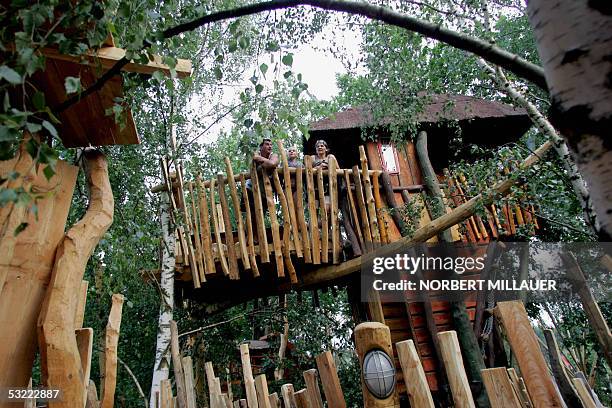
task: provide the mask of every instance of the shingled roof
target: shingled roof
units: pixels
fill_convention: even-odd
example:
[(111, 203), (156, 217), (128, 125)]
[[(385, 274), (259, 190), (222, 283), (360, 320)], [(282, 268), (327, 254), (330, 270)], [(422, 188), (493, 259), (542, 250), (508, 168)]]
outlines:
[[(469, 96), (444, 94), (425, 95), (426, 103), (416, 118), (417, 123), (435, 123), (441, 120), (452, 120), (463, 121), (479, 119), (518, 117), (527, 118), (527, 112), (521, 108), (516, 108), (500, 102), (485, 100)], [(333, 116), (310, 124), (310, 131), (318, 131), (348, 129), (377, 125), (384, 125), (390, 123), (391, 119), (384, 119), (374, 124), (372, 112), (366, 105), (356, 106), (337, 113)]]

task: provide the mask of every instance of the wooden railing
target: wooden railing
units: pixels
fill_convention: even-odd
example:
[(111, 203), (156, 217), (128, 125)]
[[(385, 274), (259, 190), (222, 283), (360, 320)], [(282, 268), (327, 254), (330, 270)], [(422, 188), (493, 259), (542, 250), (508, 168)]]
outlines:
[[(235, 174), (230, 162), (226, 157), (226, 173), (204, 181), (199, 175), (192, 182), (183, 182), (181, 174), (177, 174), (174, 184), (173, 205), (182, 219), (176, 232), (177, 269), (191, 274), (196, 289), (209, 278), (223, 276), (236, 281), (244, 272), (259, 277), (261, 264), (273, 263), (278, 278), (288, 278), (294, 284), (298, 279), (295, 264), (338, 264), (344, 259), (342, 242), (349, 241), (352, 254), (358, 255), (388, 241), (384, 216), (385, 206), (379, 192), (379, 178), (381, 171), (369, 170), (364, 148), (360, 148), (361, 157), (360, 165), (349, 169), (340, 169), (331, 155), (328, 169), (313, 168), (311, 156), (306, 156), (304, 167), (293, 168), (289, 166), (280, 142), (280, 167), (267, 171), (261, 169), (258, 175), (253, 165), (250, 172)], [(172, 179), (166, 169), (168, 187)]]

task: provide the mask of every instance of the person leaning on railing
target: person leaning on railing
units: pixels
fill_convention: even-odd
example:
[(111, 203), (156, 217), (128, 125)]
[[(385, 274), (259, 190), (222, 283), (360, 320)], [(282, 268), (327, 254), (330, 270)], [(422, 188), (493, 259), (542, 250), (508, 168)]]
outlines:
[[(313, 160), (313, 168), (317, 168), (321, 170), (328, 170), (330, 160), (337, 160), (333, 155), (329, 154), (329, 149), (326, 141), (322, 140), (317, 140), (315, 144), (315, 155), (312, 156)], [(328, 178), (325, 176), (323, 186), (324, 184), (324, 207), (329, 219), (330, 206), (329, 185)], [(338, 166), (336, 161), (336, 168)]]

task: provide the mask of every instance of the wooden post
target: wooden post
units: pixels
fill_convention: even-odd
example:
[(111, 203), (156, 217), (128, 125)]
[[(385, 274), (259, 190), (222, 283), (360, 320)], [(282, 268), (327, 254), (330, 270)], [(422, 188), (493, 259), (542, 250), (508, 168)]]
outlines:
[(83, 370), (83, 382), (85, 387), (87, 387), (89, 383), (91, 370), (91, 365), (93, 349), (93, 328), (85, 328), (83, 329), (77, 329), (75, 332), (76, 339)]
[(370, 177), (369, 175), (367, 157), (363, 145), (359, 145), (359, 149), (362, 174), (362, 179), (368, 215), (373, 242), (380, 243), (380, 235), (373, 194)]
[(244, 343), (240, 345), (240, 349), (241, 359), (243, 371), (243, 379), (246, 391), (248, 404), (249, 408), (258, 408), (258, 401), (257, 394), (253, 377), (250, 359), (249, 348), (249, 344)]
[[(359, 217), (355, 203), (355, 199), (354, 199), (349, 176), (349, 173), (346, 169), (344, 172), (344, 180), (346, 187), (348, 201), (352, 223), (355, 232), (360, 245), (360, 249), (364, 247), (364, 240), (360, 223)], [(355, 184), (355, 190), (357, 187)], [(349, 218), (346, 215), (345, 218)]]
[(173, 408), (171, 403), (172, 399), (172, 394), (170, 380), (166, 379), (161, 381), (160, 386), (160, 393), (159, 408)]
[(295, 269), (291, 260), (290, 251), (290, 234), (292, 227), (288, 221), (290, 217), (286, 196), (283, 192), (278, 172), (275, 168), (272, 172), (273, 180), (274, 184), (281, 207), (281, 212), (285, 221), (283, 227), (282, 251), (285, 263), (290, 279), (291, 283), (297, 283), (297, 277)]
[(315, 192), (313, 171), (312, 164), (312, 156), (307, 155), (304, 159), (306, 168), (306, 181), (307, 189), (308, 209), (310, 221), (310, 227), (312, 247), (312, 264), (320, 264), (321, 262), (320, 244), (321, 244), (319, 236), (318, 220), (315, 199)]
[(228, 258), (230, 279), (239, 279), (239, 273), (236, 252), (234, 244), (233, 232), (228, 203), (225, 191), (225, 186), (222, 174), (217, 174), (217, 183), (219, 198), (223, 216), (223, 222), (225, 226), (225, 240)]
[(254, 278), (260, 275), (257, 265), (257, 262), (255, 257), (254, 230), (252, 212), (255, 209), (251, 209), (250, 203), (248, 197), (248, 190), (246, 186), (246, 179), (244, 174), (240, 174), (240, 181), (242, 189), (242, 198), (244, 203), (245, 209), (245, 217), (247, 229), (247, 244), (248, 254)]
[(302, 389), (299, 391), (295, 392), (295, 394), (294, 394), (297, 407), (298, 408), (310, 408), (312, 407), (307, 390), (306, 389)]
[(276, 392), (269, 395), (269, 400), (271, 408), (281, 408), (281, 405), (280, 400), (277, 393)]
[(547, 328), (544, 332), (547, 345), (551, 369), (564, 401), (568, 403), (570, 407), (581, 407), (582, 405), (581, 399), (574, 388), (572, 381), (566, 370), (562, 361), (562, 357), (553, 331)]
[(316, 369), (310, 369), (303, 372), (303, 376), (305, 381), (306, 388), (308, 392), (309, 396), (310, 402), (313, 408), (322, 408), (324, 407), (318, 382), (318, 373)]
[(324, 181), (322, 168), (316, 169), (317, 179), (317, 185), (321, 223), (321, 263), (327, 263), (329, 259), (329, 234), (328, 217), (327, 210), (325, 204)]
[(213, 226), (214, 236), (217, 247), (217, 256), (221, 265), (221, 268), (225, 276), (229, 276), (229, 267), (223, 249), (224, 245), (221, 239), (221, 232), (217, 210), (217, 206), (215, 198), (215, 186), (216, 182), (213, 177), (210, 181), (210, 198), (211, 218), (211, 222)]
[[(87, 396), (85, 408), (99, 408), (99, 403), (98, 399), (96, 386), (94, 382), (90, 379), (87, 388)], [(156, 396), (152, 396), (153, 399)]]
[[(264, 212), (263, 208), (261, 190), (264, 187), (259, 185), (259, 179), (256, 166), (252, 163), (250, 170), (254, 208), (254, 217), (258, 236), (259, 254), (262, 263), (269, 263), (270, 261), (269, 251), (264, 216)], [(243, 198), (247, 200), (247, 197)]]
[(284, 403), (284, 407), (287, 408), (297, 408), (297, 404), (295, 398), (294, 392), (294, 388), (292, 384), (283, 384), (281, 387), (281, 392), (283, 397)]
[(304, 205), (303, 188), (303, 173), (304, 169), (301, 167), (296, 168), (296, 209), (298, 222), (301, 235), (301, 241), (303, 246), (304, 258), (305, 263), (312, 263), (310, 243), (308, 232), (308, 226), (306, 222)]
[(346, 408), (346, 404), (337, 373), (335, 362), (331, 352), (327, 351), (320, 354), (316, 357), (317, 368), (321, 378), (321, 381), (326, 399), (328, 408)]
[(573, 384), (576, 389), (585, 408), (598, 408), (594, 401), (585, 385), (583, 380), (580, 378), (573, 378)]
[[(190, 194), (190, 199), (191, 203), (190, 207), (191, 211), (191, 228), (195, 245), (195, 260), (196, 264), (191, 270), (196, 272), (193, 276), (194, 287), (199, 289), (200, 283), (206, 281), (204, 266), (203, 261), (204, 258), (200, 232), (199, 233), (200, 225), (198, 218), (199, 213), (196, 209), (196, 201), (195, 192), (193, 187), (193, 183), (189, 183), (188, 186)], [(194, 267), (197, 265), (197, 268)]]
[(337, 163), (336, 158), (331, 154), (328, 159), (329, 165), (329, 169), (328, 174), (329, 182), (330, 216), (332, 240), (332, 260), (334, 264), (338, 264), (340, 261), (340, 236), (339, 215), (338, 188)]
[(538, 339), (532, 328), (523, 304), (518, 301), (510, 301), (506, 302), (499, 302), (494, 310), (496, 316), (502, 325), (519, 366), (535, 408), (553, 408), (565, 406), (548, 371), (548, 367), (540, 350)]
[(362, 249), (366, 252), (371, 251), (372, 247), (373, 238), (368, 215), (361, 177), (357, 166), (352, 166), (352, 174), (354, 182), (356, 200), (359, 211), (360, 220), (363, 232), (364, 245)]
[(415, 346), (413, 340), (406, 340), (396, 343), (396, 348), (403, 375), (407, 389), (408, 398), (411, 406), (423, 408), (435, 408), (425, 373), (421, 363)]
[(185, 375), (183, 370), (178, 338), (178, 330), (176, 321), (172, 320), (170, 321), (171, 343), (171, 353), (176, 387), (176, 391), (178, 404), (178, 408), (185, 408), (187, 404), (187, 394), (185, 388)]
[(196, 178), (196, 190), (198, 194), (199, 202), (199, 207), (200, 215), (199, 213), (201, 241), (203, 246), (204, 264), (204, 270), (205, 274), (210, 274), (215, 272), (215, 266), (212, 254), (212, 250), (211, 235), (209, 217), (208, 203), (206, 191), (206, 187), (204, 187), (200, 174), (198, 174)]
[(106, 328), (105, 341), (104, 374), (103, 381), (101, 381), (100, 404), (100, 408), (112, 408), (114, 405), (114, 400), (117, 376), (117, 351), (120, 327), (121, 323), (122, 308), (124, 300), (123, 294), (113, 294), (112, 299), (112, 304)]
[(604, 355), (610, 367), (612, 367), (612, 335), (608, 326), (595, 299), (588, 286), (583, 272), (575, 257), (569, 252), (561, 253), (561, 258), (567, 269), (567, 275), (574, 289), (578, 294), (581, 300), (582, 305), (588, 320), (602, 349)]
[(182, 358), (182, 364), (184, 375), (185, 382), (186, 400), (186, 408), (197, 408), (196, 403), (195, 387), (194, 380), (192, 359), (190, 355)]
[(88, 287), (88, 281), (82, 280), (81, 285), (79, 293), (79, 297), (76, 310), (75, 309), (74, 326), (75, 330), (83, 327), (84, 316), (86, 304), (87, 295)]
[[(278, 139), (277, 142), (281, 158), (281, 162), (283, 171), (283, 177), (285, 186), (284, 193), (286, 199), (289, 216), (290, 219), (285, 219), (285, 223), (284, 228), (291, 227), (294, 245), (297, 257), (303, 258), (301, 238), (298, 227), (298, 222), (296, 214), (291, 185), (291, 175), (289, 169), (288, 162), (285, 150), (283, 146), (282, 140)], [(284, 244), (288, 246), (288, 241)]]
[(269, 398), (269, 394), (267, 382), (265, 374), (260, 374), (255, 379), (255, 385), (257, 393), (257, 398), (259, 408), (272, 408), (270, 402)]
[(393, 362), (393, 353), (390, 332), (389, 328), (384, 324), (377, 322), (367, 322), (357, 325), (354, 331), (356, 349), (360, 362), (363, 399), (365, 408), (399, 407), (399, 398), (395, 387), (389, 397), (382, 399), (378, 398), (370, 392), (366, 385), (365, 378), (363, 377), (364, 363), (364, 358), (369, 351), (376, 349), (381, 350), (387, 354)]
[(506, 368), (502, 367), (482, 370), (482, 377), (491, 404), (491, 408), (521, 408), (522, 406), (511, 384)]
[(284, 270), (282, 248), (283, 243), (280, 236), (278, 219), (276, 212), (276, 206), (274, 201), (273, 190), (270, 179), (270, 175), (268, 171), (264, 170), (263, 182), (266, 201), (267, 206), (270, 219), (271, 230), (272, 230), (273, 245), (276, 264), (277, 276), (280, 277), (285, 277)]
[(438, 333), (439, 343), (446, 371), (447, 376), (453, 397), (456, 408), (475, 408), (475, 406), (464, 367), (460, 348), (456, 333), (455, 331), (446, 331)]
[(234, 213), (237, 224), (237, 228), (241, 259), (244, 269), (251, 269), (250, 260), (248, 252), (244, 226), (242, 218), (242, 214), (238, 197), (237, 189), (232, 168), (231, 163), (228, 157), (225, 157), (225, 162), (227, 174), (227, 180), (230, 192), (230, 196), (234, 207)]

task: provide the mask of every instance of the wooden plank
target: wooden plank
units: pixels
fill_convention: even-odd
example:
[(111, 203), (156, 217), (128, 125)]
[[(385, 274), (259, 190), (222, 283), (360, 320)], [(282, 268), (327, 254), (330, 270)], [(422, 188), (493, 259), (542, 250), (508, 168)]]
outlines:
[(177, 164), (177, 175), (178, 185), (177, 192), (179, 196), (179, 200), (178, 204), (183, 215), (184, 229), (188, 253), (186, 252), (189, 259), (189, 264), (193, 275), (199, 274), (198, 264), (196, 259), (196, 255), (192, 241), (193, 232), (192, 227), (191, 220), (185, 199), (184, 185), (182, 176), (183, 170), (181, 164)]
[(264, 170), (264, 174), (263, 181), (266, 200), (268, 211), (269, 214), (273, 240), (273, 245), (276, 264), (277, 274), (278, 277), (285, 277), (282, 248), (282, 242), (280, 236), (280, 230), (276, 212), (276, 208), (273, 195), (273, 190), (268, 172)]
[[(109, 46), (100, 48), (96, 50), (87, 51), (84, 55), (75, 56), (61, 53), (56, 49), (47, 47), (40, 49), (40, 52), (48, 58), (57, 60), (77, 63), (83, 65), (90, 65), (94, 67), (100, 66), (105, 69), (109, 69), (113, 67), (115, 63), (125, 57), (126, 50), (116, 47)], [(153, 55), (153, 58), (146, 64), (131, 62), (125, 65), (122, 70), (128, 72), (133, 72), (141, 74), (152, 75), (155, 71), (160, 71), (167, 75), (170, 75), (170, 67), (162, 62), (162, 56)], [(191, 75), (192, 64), (190, 60), (182, 59), (177, 59), (177, 63), (174, 69), (179, 78), (183, 78)]]
[(259, 374), (255, 379), (255, 385), (257, 393), (257, 398), (259, 408), (272, 408), (270, 403), (268, 387), (266, 378), (265, 374)]
[(526, 390), (522, 385), (516, 372), (515, 368), (508, 368), (507, 370), (509, 378), (511, 382), (514, 391), (516, 396), (518, 397), (522, 407), (527, 408), (531, 408), (532, 406), (531, 401)]
[(339, 200), (338, 185), (337, 164), (337, 160), (333, 155), (329, 155), (329, 174), (328, 172), (329, 184), (330, 210), (332, 242), (332, 262), (337, 265), (340, 261), (341, 247), (340, 236), (339, 213)]
[(328, 216), (325, 204), (324, 181), (323, 172), (321, 168), (314, 169), (317, 177), (317, 186), (319, 205), (319, 211), (321, 219), (321, 263), (328, 263), (329, 259), (329, 235)]
[[(75, 335), (83, 372), (83, 384), (86, 389), (88, 387), (90, 379), (92, 355), (93, 351), (93, 328), (80, 328), (75, 330)], [(85, 394), (85, 401), (87, 397)]]
[(411, 406), (423, 408), (433, 408), (435, 407), (423, 368), (413, 340), (407, 340), (396, 343), (396, 348), (403, 375), (405, 379), (411, 379), (405, 382), (408, 396)]
[(497, 368), (492, 368), (481, 370), (482, 377), (489, 399), (492, 408), (521, 408), (521, 404), (517, 396), (514, 391), (507, 372), (506, 368), (502, 367)]
[(229, 276), (229, 267), (224, 252), (223, 246), (217, 213), (217, 209), (215, 197), (215, 180), (213, 177), (210, 181), (210, 198), (211, 218), (211, 222), (212, 222), (215, 240), (215, 243), (217, 247), (217, 256), (220, 262), (222, 271), (225, 276)]
[(258, 408), (258, 399), (252, 372), (249, 350), (249, 344), (245, 343), (240, 344), (240, 351), (243, 373), (243, 380), (246, 392), (248, 404), (249, 408)]
[(261, 198), (262, 196), (260, 189), (264, 187), (259, 185), (259, 180), (254, 163), (251, 167), (251, 178), (254, 207), (254, 217), (258, 235), (259, 255), (262, 263), (270, 263), (270, 258), (265, 223), (264, 212)]
[(377, 218), (371, 182), (368, 169), (367, 158), (363, 146), (359, 146), (362, 175), (362, 179), (368, 216), (373, 243), (380, 243), (380, 235)]
[(294, 389), (292, 384), (283, 384), (281, 387), (281, 393), (283, 397), (284, 405), (285, 408), (297, 408), (297, 402), (296, 404)]
[(185, 382), (186, 400), (186, 408), (197, 408), (195, 389), (195, 381), (193, 371), (193, 365), (191, 356), (182, 357), (182, 364)]
[(307, 192), (309, 216), (310, 220), (309, 225), (311, 234), (312, 248), (312, 264), (321, 264), (320, 244), (318, 221), (315, 199), (314, 177), (312, 163), (312, 156), (308, 155), (304, 157), (306, 169), (306, 178)]
[(303, 372), (303, 375), (310, 402), (313, 408), (324, 408), (320, 390), (318, 382), (318, 371), (315, 369), (310, 369)]
[(200, 215), (199, 219), (200, 223), (200, 229), (201, 241), (203, 249), (204, 263), (204, 270), (205, 274), (211, 274), (215, 273), (215, 265), (212, 251), (211, 232), (209, 218), (208, 202), (207, 198), (206, 189), (203, 185), (201, 176), (199, 173), (196, 178), (196, 188), (199, 200), (199, 205)]
[(466, 373), (464, 368), (463, 361), (457, 335), (455, 331), (445, 331), (438, 333), (439, 344), (453, 398), (456, 407), (461, 408), (466, 407), (471, 408), (475, 408), (475, 404), (472, 395)]
[(222, 174), (217, 174), (217, 184), (220, 204), (222, 209), (223, 219), (225, 227), (225, 241), (228, 258), (229, 274), (230, 279), (236, 280), (240, 278), (236, 253), (234, 244), (233, 231), (227, 198), (225, 192), (225, 186), (223, 183)]
[(281, 403), (277, 393), (275, 392), (271, 394), (270, 393), (269, 398), (271, 408), (281, 408)]
[(273, 178), (274, 184), (280, 203), (282, 215), (285, 222), (283, 226), (283, 239), (281, 243), (283, 256), (285, 265), (287, 268), (291, 283), (298, 283), (296, 272), (291, 260), (290, 251), (290, 227), (287, 222), (289, 218), (289, 210), (287, 200), (283, 191), (278, 174), (277, 170), (273, 169)]
[(585, 408), (598, 408), (594, 401), (585, 385), (583, 380), (580, 378), (572, 378), (573, 384), (576, 389)]
[(119, 334), (121, 324), (122, 310), (124, 299), (123, 295), (119, 294), (113, 294), (112, 299), (112, 304), (105, 333), (104, 377), (101, 382), (100, 399), (100, 408), (112, 408), (114, 404), (115, 391), (117, 378), (117, 354)]
[(285, 225), (291, 225), (291, 230), (296, 254), (299, 259), (303, 257), (301, 237), (296, 214), (291, 185), (291, 175), (289, 169), (288, 162), (285, 149), (284, 149), (282, 140), (278, 138), (277, 143), (279, 148), (281, 159), (285, 189), (285, 196), (290, 217), (290, 220), (285, 218)]
[(304, 263), (312, 263), (311, 248), (308, 232), (308, 224), (306, 223), (303, 192), (303, 168), (299, 166), (296, 170), (296, 210), (299, 227), (301, 234), (301, 242), (303, 247), (304, 259)]
[(193, 183), (189, 183), (188, 185), (190, 193), (191, 214), (191, 228), (193, 233), (193, 237), (195, 245), (195, 259), (197, 267), (197, 273), (193, 275), (194, 287), (199, 289), (200, 283), (206, 281), (203, 262), (203, 256), (201, 238), (199, 230), (198, 211), (196, 211), (195, 196), (193, 187)]
[(187, 393), (185, 387), (185, 376), (182, 365), (181, 353), (178, 340), (178, 329), (176, 321), (172, 320), (171, 319), (170, 324), (171, 342), (170, 340), (171, 355), (174, 374), (176, 388), (178, 407), (183, 408), (187, 407)]
[(366, 253), (372, 250), (372, 232), (370, 228), (370, 223), (361, 179), (361, 175), (358, 169), (358, 166), (353, 166), (352, 171), (355, 188), (356, 200), (363, 232), (364, 244), (363, 248)]
[(319, 354), (316, 358), (317, 367), (321, 378), (321, 381), (326, 399), (328, 408), (346, 408), (346, 404), (340, 384), (334, 359), (330, 351)]
[(260, 276), (255, 255), (254, 235), (254, 231), (252, 223), (253, 219), (251, 215), (251, 211), (252, 211), (248, 197), (248, 190), (246, 186), (246, 179), (244, 174), (240, 174), (240, 179), (242, 190), (242, 196), (245, 208), (245, 217), (247, 229), (246, 233), (247, 235), (247, 246), (248, 254), (252, 271), (254, 277)]
[(354, 199), (349, 176), (349, 171), (345, 169), (344, 174), (344, 178), (350, 210), (351, 220), (361, 248), (365, 247), (364, 246), (364, 238), (361, 227), (359, 217), (355, 203), (355, 199)]
[(294, 393), (297, 408), (311, 408), (312, 406), (306, 389), (302, 389)]
[(231, 163), (228, 157), (225, 157), (225, 162), (227, 174), (227, 181), (230, 191), (230, 195), (234, 208), (234, 213), (237, 224), (238, 239), (239, 243), (241, 259), (244, 269), (248, 270), (251, 269), (250, 260), (247, 248), (247, 244), (241, 210), (233, 171)]
[(172, 393), (171, 388), (170, 380), (166, 379), (161, 380), (160, 387), (160, 391), (159, 408), (173, 408), (171, 404)]
[(565, 406), (549, 373), (547, 365), (541, 352), (538, 340), (532, 328), (523, 304), (519, 301), (508, 301), (506, 302), (499, 302), (494, 310), (496, 316), (503, 327), (524, 378), (528, 391), (535, 408), (545, 407), (549, 408)]
[[(88, 281), (84, 280), (81, 283), (81, 285), (79, 293), (77, 306), (75, 310), (74, 326), (75, 330), (82, 328), (83, 324), (86, 304), (87, 295), (88, 287)], [(88, 381), (84, 384), (87, 386)]]

